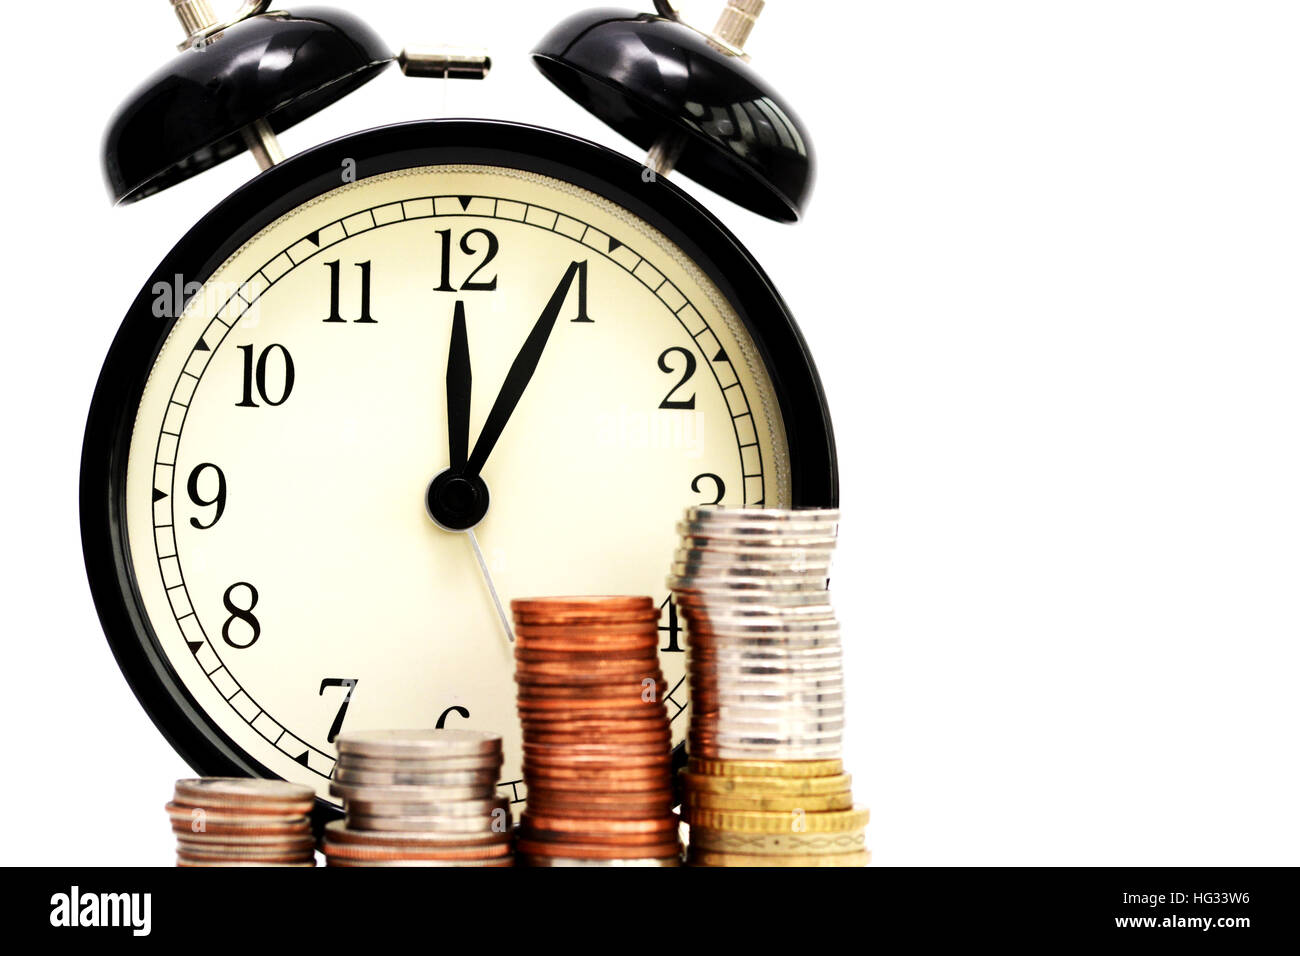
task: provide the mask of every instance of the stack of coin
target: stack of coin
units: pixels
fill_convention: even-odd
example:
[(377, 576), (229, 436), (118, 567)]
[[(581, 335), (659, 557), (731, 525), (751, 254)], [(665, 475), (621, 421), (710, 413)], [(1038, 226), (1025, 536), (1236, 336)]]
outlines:
[(649, 597), (580, 597), (519, 600), (512, 602), (515, 623), (518, 702), (523, 734), (523, 772), (528, 804), (521, 818), (518, 846), (521, 864), (540, 866), (674, 866), (680, 864), (679, 820), (673, 811), (671, 737), (658, 656), (658, 610)]
[(844, 695), (840, 633), (828, 590), (831, 559), (838, 535), (838, 510), (804, 510), (691, 508), (678, 526), (682, 539), (667, 583), (686, 625), (687, 663), (692, 712), (688, 748), (693, 763), (683, 777), (683, 813), (691, 828), (691, 862), (706, 865), (860, 865), (867, 860), (862, 843), (866, 812), (853, 810), (850, 781), (840, 765)]
[(838, 867), (861, 866), (870, 862), (870, 853), (865, 847), (865, 830), (870, 812), (853, 807), (850, 776), (842, 772), (841, 760), (769, 761), (693, 758), (682, 775), (690, 837), (689, 861), (695, 866), (831, 866)]
[(282, 781), (245, 778), (200, 778), (177, 780), (173, 801), (166, 806), (178, 844), (178, 867), (281, 866), (314, 867), (314, 841), (308, 816), (316, 794), (311, 788)]
[(329, 867), (390, 867), (513, 866), (511, 817), (508, 800), (496, 793), (503, 758), (499, 735), (463, 730), (437, 729), (357, 732), (340, 735), (336, 742), (339, 753), (330, 792), (344, 800), (345, 820), (326, 824), (323, 850)]

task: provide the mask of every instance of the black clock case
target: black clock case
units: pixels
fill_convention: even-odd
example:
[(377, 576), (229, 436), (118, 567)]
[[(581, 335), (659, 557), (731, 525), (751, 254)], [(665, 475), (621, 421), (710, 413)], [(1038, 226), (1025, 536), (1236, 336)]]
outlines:
[[(154, 361), (176, 320), (154, 316), (154, 284), (183, 276), (186, 283), (203, 282), (250, 237), (291, 209), (340, 185), (344, 160), (354, 160), (357, 179), (415, 166), (446, 164), (502, 165), (536, 172), (585, 188), (631, 211), (667, 236), (700, 266), (736, 309), (760, 351), (776, 389), (790, 450), (792, 501), (797, 508), (838, 506), (838, 474), (831, 421), (820, 380), (802, 335), (774, 286), (738, 240), (711, 214), (663, 176), (645, 183), (640, 163), (588, 141), (543, 128), (489, 120), (430, 120), (387, 126), (346, 136), (301, 153), (259, 175), (212, 210), (181, 239), (148, 279), (130, 307), (110, 348), (94, 393), (85, 432), (80, 475), (80, 513), (84, 557), (93, 598), (112, 651), (137, 698), (166, 739), (199, 775), (275, 776), (242, 751), (200, 709), (162, 654), (145, 612), (129, 554), (125, 519), (127, 457), (138, 403)], [(337, 815), (335, 807), (321, 801), (318, 817)]]

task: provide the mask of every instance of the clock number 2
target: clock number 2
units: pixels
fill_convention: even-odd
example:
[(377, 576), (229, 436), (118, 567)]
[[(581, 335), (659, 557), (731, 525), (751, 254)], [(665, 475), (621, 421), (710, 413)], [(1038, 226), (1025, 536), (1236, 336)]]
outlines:
[(674, 399), (674, 394), (685, 385), (693, 376), (697, 367), (697, 359), (687, 348), (676, 346), (665, 350), (658, 358), (658, 366), (663, 373), (672, 374), (675, 370), (668, 360), (674, 353), (678, 353), (684, 357), (685, 362), (681, 377), (659, 405), (659, 409), (695, 409), (695, 397), (693, 393), (686, 399)]
[[(293, 388), (295, 376), (294, 365), (291, 355), (284, 346), (277, 343), (266, 347), (254, 361), (254, 345), (242, 345), (237, 348), (244, 353), (243, 364), (243, 390), (241, 402), (236, 403), (236, 407), (259, 407), (254, 398), (254, 387), (258, 396), (267, 406), (281, 406), (288, 398)], [(271, 398), (268, 392), (268, 363), (272, 353), (277, 351), (282, 358), (283, 375), (279, 398)]]
[(358, 680), (354, 678), (325, 678), (321, 681), (318, 696), (322, 696), (327, 688), (338, 687), (345, 689), (343, 700), (331, 725), (327, 738), (328, 743), (334, 743), (341, 730), (344, 719)]

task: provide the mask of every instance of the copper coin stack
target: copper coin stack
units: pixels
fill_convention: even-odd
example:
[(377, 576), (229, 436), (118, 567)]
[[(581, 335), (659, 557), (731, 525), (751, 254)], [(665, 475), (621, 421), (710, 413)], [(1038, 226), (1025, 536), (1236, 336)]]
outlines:
[(311, 788), (282, 781), (246, 778), (197, 778), (177, 780), (173, 800), (166, 807), (177, 842), (177, 867), (243, 867), (274, 866), (315, 867), (315, 844), (308, 816), (316, 795)]
[(663, 697), (666, 691), (658, 657), (658, 609), (649, 597), (546, 597), (513, 601), (518, 708), (523, 732), (523, 774), (528, 793), (517, 845), (521, 864), (536, 866), (677, 866), (680, 862), (679, 821), (673, 810), (671, 734)]
[(690, 862), (699, 865), (744, 866), (860, 866), (870, 859), (863, 845), (867, 811), (854, 809), (851, 782), (840, 761), (844, 713), (844, 690), (840, 631), (828, 590), (831, 557), (838, 537), (838, 510), (807, 510), (691, 508), (677, 527), (682, 539), (667, 583), (686, 625), (687, 665), (692, 710), (688, 746), (692, 764), (683, 777), (683, 815), (690, 826)]
[(345, 820), (326, 824), (323, 849), (329, 867), (512, 867), (512, 824), (508, 800), (497, 793), (503, 754), (500, 735), (458, 729), (360, 731), (341, 735), (336, 742), (339, 754), (330, 791), (344, 800)]

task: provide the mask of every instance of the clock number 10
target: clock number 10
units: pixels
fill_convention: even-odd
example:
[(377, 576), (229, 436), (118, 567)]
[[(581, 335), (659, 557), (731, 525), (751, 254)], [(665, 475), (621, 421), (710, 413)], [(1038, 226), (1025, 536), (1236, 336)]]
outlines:
[[(255, 358), (254, 345), (242, 345), (238, 347), (243, 354), (243, 381), (242, 400), (236, 403), (236, 407), (259, 407), (253, 390), (265, 405), (280, 406), (288, 399), (293, 387), (295, 376), (294, 365), (291, 355), (284, 346), (277, 343), (267, 347)], [(278, 396), (272, 397), (268, 388), (268, 365), (272, 354), (279, 354), (282, 373)]]

